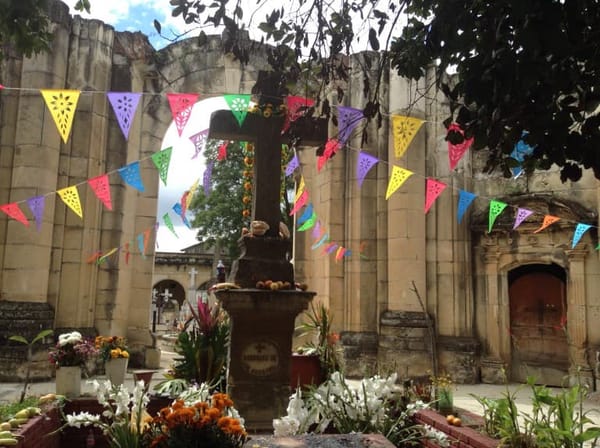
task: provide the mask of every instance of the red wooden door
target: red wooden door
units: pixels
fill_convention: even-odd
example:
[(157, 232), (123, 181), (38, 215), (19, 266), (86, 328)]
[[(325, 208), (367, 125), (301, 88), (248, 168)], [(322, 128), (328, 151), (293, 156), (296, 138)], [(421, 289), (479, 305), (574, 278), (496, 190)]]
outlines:
[(511, 283), (509, 291), (510, 301), (510, 317), (512, 348), (512, 357), (511, 380), (525, 382), (528, 376), (535, 376), (538, 383), (559, 386), (563, 383), (569, 367), (567, 338), (564, 326), (566, 315), (565, 284), (563, 280), (547, 272), (530, 272), (519, 277)]

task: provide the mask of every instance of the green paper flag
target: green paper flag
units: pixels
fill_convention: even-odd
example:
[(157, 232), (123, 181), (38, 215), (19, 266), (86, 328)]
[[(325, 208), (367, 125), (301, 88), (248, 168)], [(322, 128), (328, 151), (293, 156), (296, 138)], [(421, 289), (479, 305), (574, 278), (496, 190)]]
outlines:
[(312, 216), (302, 224), (303, 225), (296, 230), (301, 231), (305, 231), (313, 227), (315, 224), (317, 220), (317, 216), (315, 212), (313, 212)]
[(172, 150), (172, 147), (168, 147), (161, 151), (153, 154), (151, 157), (153, 161), (159, 172), (160, 179), (163, 181), (164, 185), (167, 185), (167, 179)]
[(245, 120), (248, 110), (250, 103), (251, 95), (247, 94), (243, 95), (227, 94), (229, 95), (224, 95), (225, 100), (229, 106), (233, 114), (237, 120), (241, 127)]
[(489, 208), (489, 214), (488, 233), (490, 233), (494, 223), (497, 218), (507, 206), (507, 204), (496, 200), (491, 200)]
[(174, 226), (170, 217), (168, 213), (167, 212), (164, 216), (163, 214), (163, 221), (169, 230), (178, 238), (178, 236), (174, 228)]

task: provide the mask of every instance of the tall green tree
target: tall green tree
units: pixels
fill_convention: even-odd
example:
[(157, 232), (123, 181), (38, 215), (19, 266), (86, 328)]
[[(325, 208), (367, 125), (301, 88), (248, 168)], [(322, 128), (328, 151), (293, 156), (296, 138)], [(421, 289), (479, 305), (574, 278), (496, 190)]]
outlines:
[[(470, 0), (402, 0), (382, 2), (375, 0), (293, 0), (282, 6), (263, 0), (258, 0), (253, 10), (243, 10), (241, 1), (213, 0), (172, 0), (173, 16), (182, 16), (187, 23), (225, 27), (223, 50), (233, 54), (243, 62), (249, 61), (254, 46), (246, 40), (244, 31), (255, 25), (263, 32), (263, 41), (275, 44), (267, 49), (272, 69), (285, 73), (290, 83), (304, 86), (309, 79), (322, 87), (347, 78), (349, 68), (339, 55), (367, 49), (380, 52), (376, 67), (371, 67), (367, 57), (364, 73), (365, 81), (374, 71), (376, 79), (364, 83), (365, 93), (370, 99), (365, 106), (365, 116), (381, 120), (381, 112), (378, 100), (382, 74), (391, 64), (400, 75), (415, 79), (424, 77), (427, 70), (434, 68), (436, 84), (448, 100), (449, 112), (446, 124), (457, 122), (466, 133), (450, 132), (447, 138), (455, 144), (474, 136), (473, 150), (487, 149), (487, 171), (499, 168), (508, 176), (516, 161), (509, 156), (520, 138), (535, 149), (525, 162), (525, 169), (549, 169), (554, 163), (561, 167), (562, 180), (579, 180), (583, 168), (591, 168), (600, 179), (600, 57), (600, 3), (595, 0), (502, 0), (492, 1)], [(205, 32), (200, 29), (199, 44), (206, 42)], [(342, 82), (338, 86), (338, 96), (343, 99), (344, 89)], [(265, 17), (259, 24), (255, 22), (257, 17)]]
[[(238, 241), (242, 234), (242, 228), (250, 228), (252, 174), (253, 153), (245, 149), (245, 142), (232, 142), (227, 145), (227, 156), (222, 160), (217, 160), (221, 142), (214, 140), (208, 140), (204, 153), (207, 166), (212, 163), (211, 187), (207, 195), (201, 185), (195, 193), (190, 206), (190, 211), (193, 215), (192, 227), (197, 230), (197, 239), (208, 247), (214, 247), (222, 250), (231, 260), (236, 258), (240, 255)], [(292, 221), (289, 213), (291, 207), (288, 195), (294, 186), (292, 178), (286, 178), (282, 172), (282, 199), (281, 203), (282, 219), (289, 227)], [(289, 150), (284, 149), (282, 153), (282, 160), (284, 165), (289, 161)]]

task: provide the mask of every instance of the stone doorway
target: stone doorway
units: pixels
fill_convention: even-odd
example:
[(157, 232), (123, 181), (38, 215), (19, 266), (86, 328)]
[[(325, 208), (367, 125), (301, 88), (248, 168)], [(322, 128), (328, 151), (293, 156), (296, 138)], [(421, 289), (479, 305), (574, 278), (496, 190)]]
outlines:
[(568, 374), (569, 358), (567, 338), (565, 327), (567, 318), (566, 285), (566, 274), (564, 269), (555, 264), (528, 264), (508, 271), (510, 314), (511, 355), (511, 365), (510, 380), (524, 383), (528, 376), (535, 376), (536, 382), (552, 386), (560, 386), (564, 384)]

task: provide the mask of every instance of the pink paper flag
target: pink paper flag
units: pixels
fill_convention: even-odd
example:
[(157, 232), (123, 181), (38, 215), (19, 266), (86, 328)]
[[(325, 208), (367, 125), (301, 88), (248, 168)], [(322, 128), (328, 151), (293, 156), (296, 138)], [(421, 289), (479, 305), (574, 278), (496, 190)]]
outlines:
[[(448, 139), (448, 150), (449, 158), (450, 170), (453, 170), (456, 166), (458, 162), (469, 148), (475, 139), (472, 137), (468, 139), (464, 139), (462, 143), (456, 144), (452, 144)], [(451, 132), (456, 132), (460, 134), (464, 137), (464, 130), (460, 128), (459, 124), (453, 123), (448, 127), (448, 134)]]
[(323, 155), (318, 157), (317, 166), (317, 170), (320, 171), (327, 161), (336, 153), (340, 146), (340, 144), (337, 139), (331, 139), (327, 141), (324, 150)]
[(167, 93), (167, 96), (172, 114), (173, 119), (175, 122), (179, 136), (181, 136), (184, 129), (191, 115), (192, 108), (199, 96), (198, 94), (178, 93)]
[(298, 96), (286, 96), (287, 111), (286, 118), (284, 124), (282, 128), (282, 133), (284, 133), (289, 129), (290, 123), (296, 120), (302, 116), (306, 111), (306, 110), (314, 105), (314, 100)]
[(295, 202), (294, 206), (288, 215), (292, 216), (300, 210), (308, 201), (308, 192), (304, 191), (299, 197), (297, 201)]
[(219, 146), (218, 150), (217, 161), (221, 161), (226, 159), (227, 155), (227, 147), (229, 142), (225, 141)]
[(546, 215), (540, 228), (539, 228), (532, 233), (536, 233), (540, 232), (548, 227), (552, 224), (560, 220), (560, 218), (555, 216), (550, 215)]
[(427, 213), (434, 202), (437, 198), (447, 186), (447, 185), (441, 182), (431, 178), (427, 178), (426, 183), (426, 194), (425, 207), (424, 212)]
[(88, 183), (96, 195), (98, 199), (102, 201), (105, 206), (108, 210), (112, 210), (111, 192), (107, 173), (88, 180)]
[(41, 229), (41, 226), (43, 218), (43, 215), (45, 207), (45, 196), (38, 196), (27, 199), (27, 203), (35, 219), (36, 226), (38, 233)]
[(112, 92), (108, 92), (107, 96), (117, 118), (118, 123), (127, 141), (134, 116), (137, 109), (141, 93)]
[(29, 227), (29, 222), (17, 203), (11, 203), (0, 206), (0, 209), (10, 217), (14, 219), (24, 225)]
[(513, 227), (513, 231), (514, 230), (528, 217), (532, 214), (533, 214), (533, 211), (526, 209), (522, 208), (518, 208), (517, 213)]
[(379, 161), (379, 159), (365, 152), (360, 151), (357, 163), (357, 168), (356, 172), (358, 184), (360, 188), (367, 174), (373, 166), (375, 166)]

